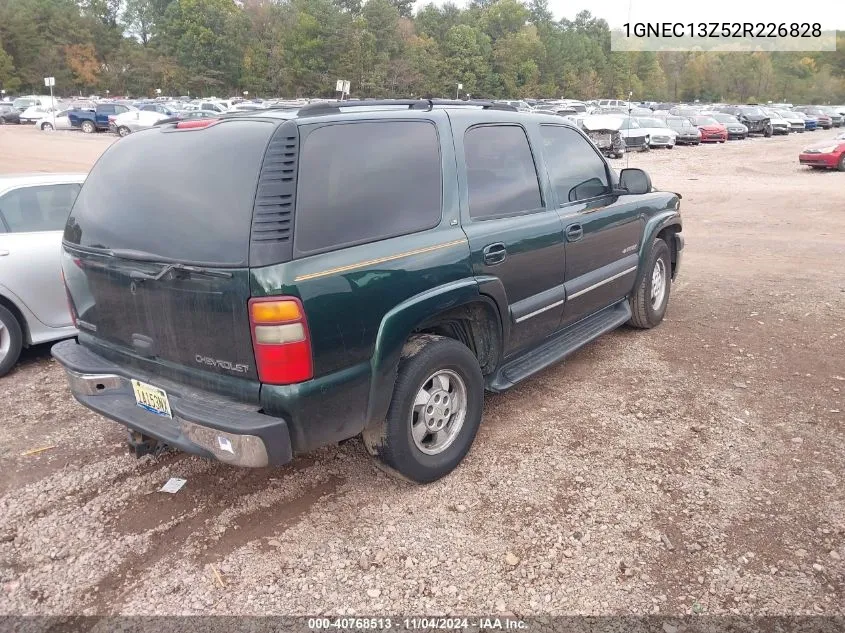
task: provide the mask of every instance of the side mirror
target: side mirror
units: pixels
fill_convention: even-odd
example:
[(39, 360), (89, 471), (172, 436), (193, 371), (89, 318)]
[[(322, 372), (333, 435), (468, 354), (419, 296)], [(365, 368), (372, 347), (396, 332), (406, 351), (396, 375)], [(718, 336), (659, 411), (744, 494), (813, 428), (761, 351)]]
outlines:
[(627, 168), (620, 171), (619, 187), (624, 190), (629, 194), (634, 194), (636, 195), (649, 193), (652, 189), (652, 184), (649, 176), (644, 170), (636, 168)]

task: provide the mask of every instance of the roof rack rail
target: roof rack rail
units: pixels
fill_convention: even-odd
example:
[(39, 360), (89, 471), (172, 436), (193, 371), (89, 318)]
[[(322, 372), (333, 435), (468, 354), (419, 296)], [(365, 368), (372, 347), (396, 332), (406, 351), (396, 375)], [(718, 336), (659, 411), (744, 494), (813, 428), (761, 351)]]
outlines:
[(299, 108), (297, 114), (298, 118), (341, 113), (346, 109), (357, 108), (382, 108), (387, 109), (392, 106), (397, 108), (405, 107), (410, 110), (418, 110), (429, 111), (436, 107), (478, 107), (485, 109), (511, 111), (518, 111), (515, 107), (507, 104), (478, 100), (467, 101), (455, 100), (421, 99), (385, 99), (383, 100), (354, 100), (316, 103), (303, 106)]

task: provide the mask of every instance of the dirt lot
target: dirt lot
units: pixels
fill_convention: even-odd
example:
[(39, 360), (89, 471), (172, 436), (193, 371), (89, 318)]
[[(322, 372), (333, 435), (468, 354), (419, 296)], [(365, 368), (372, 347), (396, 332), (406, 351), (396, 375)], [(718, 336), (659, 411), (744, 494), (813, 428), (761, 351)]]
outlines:
[[(845, 174), (813, 172), (796, 164), (800, 147), (834, 134), (821, 132), (630, 156), (630, 164), (647, 168), (657, 186), (682, 193), (687, 250), (665, 324), (648, 332), (620, 329), (504, 395), (488, 397), (479, 437), (464, 464), (446, 480), (422, 488), (396, 482), (374, 467), (357, 439), (304, 457), (282, 469), (240, 470), (179, 454), (136, 460), (125, 453), (122, 429), (74, 403), (46, 346), (26, 352), (19, 367), (0, 382), (0, 612), (20, 614), (194, 613), (267, 614), (434, 614), (443, 613), (586, 614), (701, 613), (782, 614), (845, 613), (845, 204)], [(0, 172), (86, 168), (112, 139), (6, 127), (0, 131)], [(176, 495), (156, 492), (171, 475), (189, 480)]]

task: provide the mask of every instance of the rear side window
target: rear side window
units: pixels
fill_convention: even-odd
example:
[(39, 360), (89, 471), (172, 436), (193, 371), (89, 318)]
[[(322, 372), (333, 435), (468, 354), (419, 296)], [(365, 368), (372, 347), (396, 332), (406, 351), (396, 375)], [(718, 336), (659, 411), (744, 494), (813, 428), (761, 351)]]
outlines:
[(128, 136), (110, 147), (92, 169), (72, 210), (64, 236), (66, 241), (86, 247), (139, 250), (169, 259), (233, 266), (247, 264), (253, 208), (259, 172), (269, 139), (275, 129), (272, 123), (254, 121), (228, 121), (202, 129), (173, 131), (158, 129)]
[(563, 126), (541, 125), (541, 132), (543, 143), (543, 153), (551, 182), (557, 193), (559, 203), (563, 204), (600, 196), (609, 191), (609, 185), (604, 161), (598, 155), (591, 144), (576, 131)]
[(115, 113), (115, 106), (113, 105), (101, 105), (99, 109), (100, 113), (107, 114), (111, 114)]
[(22, 232), (59, 231), (63, 229), (71, 209), (82, 185), (75, 183), (24, 187), (11, 191), (0, 198), (0, 218), (9, 232), (15, 233)]
[(536, 170), (528, 140), (523, 129), (514, 125), (498, 125), (494, 126), (481, 126), (469, 129), (465, 135), (464, 144), (467, 174), (470, 214), (474, 218), (492, 217), (540, 209), (543, 205)]
[(379, 240), (432, 228), (439, 223), (441, 216), (441, 161), (437, 131), (432, 123), (421, 121), (381, 121), (327, 125), (314, 129), (304, 136), (300, 158), (297, 190), (294, 241), (297, 253), (304, 254), (355, 244)]

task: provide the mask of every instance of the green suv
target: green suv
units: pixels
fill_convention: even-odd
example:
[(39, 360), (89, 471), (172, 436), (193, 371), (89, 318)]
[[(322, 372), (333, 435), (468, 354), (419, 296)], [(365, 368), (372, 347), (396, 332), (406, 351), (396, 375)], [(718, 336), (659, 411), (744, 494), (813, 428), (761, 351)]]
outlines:
[(79, 338), (54, 345), (52, 354), (66, 369), (72, 392), (82, 404), (128, 427), (131, 445), (139, 455), (165, 445), (242, 466), (282, 465), (302, 453), (361, 434), (367, 448), (385, 467), (415, 482), (431, 482), (452, 471), (468, 452), (481, 422), (484, 391), (504, 391), (623, 323), (649, 329), (662, 321), (683, 249), (678, 194), (655, 191), (643, 170), (625, 169), (617, 174), (582, 132), (559, 117), (521, 112), (494, 103), (411, 101), (316, 103), (296, 113), (269, 110), (199, 122), (171, 123), (121, 139), (105, 152), (86, 180), (69, 217), (63, 238), (63, 273)]

